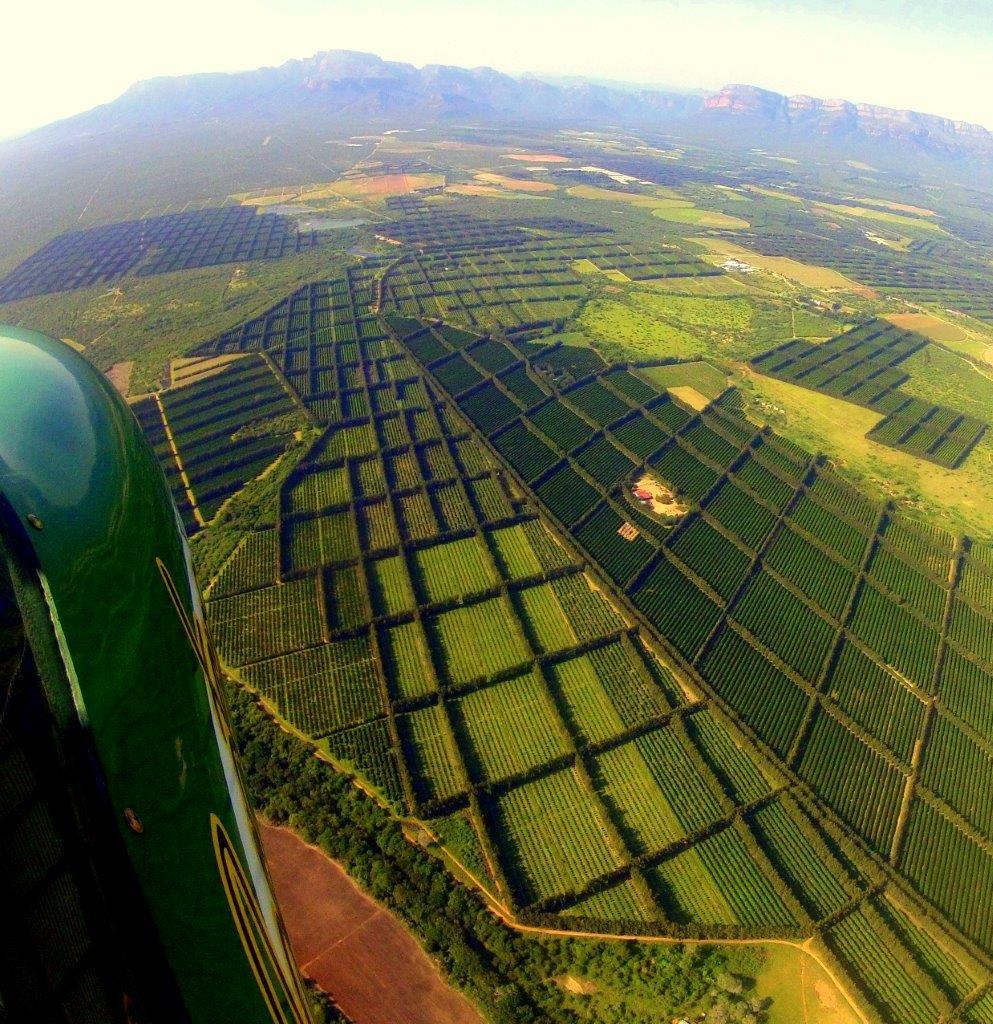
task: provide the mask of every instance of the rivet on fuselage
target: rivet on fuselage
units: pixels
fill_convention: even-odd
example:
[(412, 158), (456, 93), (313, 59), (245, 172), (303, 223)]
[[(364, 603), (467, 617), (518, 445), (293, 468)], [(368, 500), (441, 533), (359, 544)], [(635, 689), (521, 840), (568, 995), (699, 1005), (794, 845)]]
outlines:
[(27, 521), (35, 530), (43, 530), (43, 522), (38, 516), (33, 513), (29, 513), (26, 517)]

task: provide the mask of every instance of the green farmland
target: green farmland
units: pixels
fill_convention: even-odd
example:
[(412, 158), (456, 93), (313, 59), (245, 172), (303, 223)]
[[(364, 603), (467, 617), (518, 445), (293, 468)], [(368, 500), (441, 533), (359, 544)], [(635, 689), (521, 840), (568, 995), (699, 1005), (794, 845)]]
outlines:
[[(647, 192), (611, 211), (618, 190), (571, 184), (545, 168), (539, 195), (487, 199), (461, 176), (456, 193), (369, 200), (379, 217), (364, 256), (339, 260), (257, 314), (186, 346), (191, 378), (137, 399), (132, 406), (163, 464), (206, 588), (206, 616), (225, 670), (284, 726), (315, 745), (439, 856), (518, 926), (675, 940), (780, 940), (810, 951), (871, 1024), (993, 1020), (993, 917), (975, 889), (993, 884), (993, 712), (993, 555), (983, 530), (957, 530), (812, 448), (793, 406), (757, 416), (757, 398), (781, 388), (850, 407), (860, 443), (958, 481), (986, 456), (985, 377), (963, 356), (881, 318), (885, 300), (858, 290), (832, 293), (762, 269), (764, 282), (701, 258), (681, 230), (732, 234), (775, 261), (781, 208), (799, 206), (756, 192), (735, 201), (697, 182), (683, 192), (729, 208), (723, 213)], [(848, 259), (811, 230), (799, 233), (810, 259), (858, 277), (869, 258), (855, 248)], [(931, 401), (920, 383), (933, 365), (963, 384), (961, 406), (950, 383)], [(981, 314), (982, 297), (966, 274), (962, 285)]]

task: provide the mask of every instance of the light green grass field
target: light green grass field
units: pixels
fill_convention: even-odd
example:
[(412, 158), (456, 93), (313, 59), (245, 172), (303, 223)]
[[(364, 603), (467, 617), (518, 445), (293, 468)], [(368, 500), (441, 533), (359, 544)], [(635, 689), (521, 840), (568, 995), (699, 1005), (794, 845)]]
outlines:
[(393, 615), (414, 609), (416, 601), (402, 554), (389, 557), (375, 560), (369, 563), (368, 572), (372, 601), (378, 614)]
[(691, 358), (705, 352), (705, 346), (701, 340), (673, 325), (657, 319), (622, 302), (598, 299), (587, 304), (578, 320), (579, 325), (587, 337), (602, 339), (596, 346), (606, 343), (605, 351), (615, 346), (628, 352), (632, 358), (648, 359), (672, 356), (679, 358)]
[(493, 598), (480, 603), (446, 612), (436, 617), (430, 624), (449, 681), (455, 683), (493, 674), (523, 662), (528, 656), (528, 651), (518, 633), (514, 616), (504, 598)]
[(428, 601), (442, 601), (482, 591), (497, 581), (487, 562), (478, 538), (472, 537), (418, 550), (414, 555), (421, 586)]
[(491, 545), (495, 552), (497, 561), (502, 571), (508, 579), (519, 579), (542, 573), (542, 566), (528, 539), (527, 534), (522, 525), (514, 525), (491, 531), (489, 535)]
[(959, 411), (987, 421), (993, 418), (993, 364), (976, 364), (937, 345), (929, 345), (914, 354), (900, 366), (911, 375), (909, 380), (901, 388), (928, 401), (944, 404)]
[(859, 1019), (823, 969), (812, 957), (798, 949), (785, 946), (769, 946), (763, 948), (761, 955), (762, 965), (757, 973), (755, 993), (760, 998), (771, 998), (773, 1002), (768, 1018), (769, 1024), (858, 1024)]
[(416, 620), (387, 628), (381, 632), (380, 645), (384, 662), (388, 667), (391, 690), (400, 698), (411, 698), (421, 696), (437, 689), (437, 683), (423, 630)]
[(981, 361), (989, 361), (987, 357), (993, 347), (993, 332), (988, 325), (964, 315), (953, 315), (943, 310), (937, 309), (929, 313), (900, 313), (887, 315), (886, 319), (905, 329), (915, 331), (937, 342), (947, 348)]
[(813, 203), (814, 208), (825, 214), (842, 216), (862, 220), (878, 221), (927, 235), (947, 233), (941, 226), (926, 218), (909, 216), (886, 210), (882, 210), (856, 205), (825, 203)]
[(754, 301), (746, 297), (710, 298), (646, 293), (639, 290), (632, 293), (633, 302), (650, 315), (700, 331), (712, 337), (730, 334), (758, 344), (772, 343), (791, 337), (830, 337), (840, 332), (838, 322), (812, 313), (805, 309)]
[(652, 289), (632, 288), (620, 299), (596, 298), (586, 304), (576, 323), (584, 335), (594, 339), (597, 348), (618, 358), (651, 359), (670, 357), (681, 359), (709, 356), (721, 359), (745, 359), (792, 337), (827, 338), (840, 332), (844, 325), (801, 308), (793, 308), (783, 303), (757, 300), (746, 295), (720, 296), (666, 294)]
[(924, 519), (948, 529), (982, 537), (993, 537), (993, 442), (987, 434), (959, 469), (948, 470), (872, 441), (865, 436), (881, 419), (880, 414), (839, 399), (744, 370), (739, 382), (744, 388), (748, 414), (760, 423), (767, 423), (782, 435), (813, 452), (823, 453), (872, 497), (878, 500), (896, 499), (914, 517)]
[(706, 210), (698, 208), (680, 208), (660, 207), (652, 210), (652, 215), (660, 219), (674, 223), (733, 230), (746, 230), (750, 224), (744, 219), (716, 211)]
[(565, 741), (558, 731), (542, 685), (532, 672), (521, 676), (474, 691), (459, 700), (457, 706), (458, 719), (468, 739), (471, 762), (478, 763), (479, 773), (488, 780), (497, 780), (541, 765), (567, 752)]
[(635, 372), (653, 384), (668, 389), (680, 387), (691, 387), (709, 399), (717, 398), (729, 385), (729, 378), (724, 372), (706, 361), (697, 360), (690, 362), (673, 364), (665, 366), (641, 368)]

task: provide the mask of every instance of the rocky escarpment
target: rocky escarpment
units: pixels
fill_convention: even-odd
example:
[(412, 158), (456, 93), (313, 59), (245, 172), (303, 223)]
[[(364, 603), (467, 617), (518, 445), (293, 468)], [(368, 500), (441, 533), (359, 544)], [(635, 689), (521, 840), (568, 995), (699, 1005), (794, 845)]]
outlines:
[(922, 113), (836, 99), (822, 99), (805, 95), (790, 96), (748, 85), (735, 84), (726, 86), (703, 101), (704, 110), (748, 117), (797, 129), (840, 135), (857, 133), (911, 143), (926, 149), (949, 152), (966, 151), (974, 154), (993, 155), (993, 135), (982, 126)]

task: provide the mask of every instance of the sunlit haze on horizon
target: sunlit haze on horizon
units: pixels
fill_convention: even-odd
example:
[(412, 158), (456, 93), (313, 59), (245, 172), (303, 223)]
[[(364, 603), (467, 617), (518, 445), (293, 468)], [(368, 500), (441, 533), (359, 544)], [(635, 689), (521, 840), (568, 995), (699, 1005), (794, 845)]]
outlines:
[(777, 90), (916, 110), (993, 126), (993, 2), (926, 3), (879, 0), (858, 4), (850, 2), (751, 0), (736, 2), (681, 2), (677, 0), (621, 0), (609, 5), (585, 0), (483, 4), (478, 2), (367, 0), (327, 3), (316, 0), (219, 0), (209, 3), (181, 0), (140, 10), (122, 0), (94, 0), (89, 4), (20, 5), (5, 14), (6, 51), (0, 69), (0, 138), (15, 135), (113, 99), (134, 82), (156, 76), (249, 69), (332, 49), (363, 50), (391, 60), (471, 66), (488, 65), (511, 74), (574, 75), (683, 88), (711, 89), (738, 81)]

